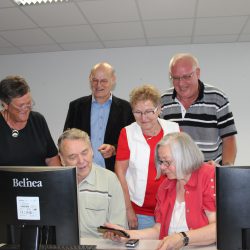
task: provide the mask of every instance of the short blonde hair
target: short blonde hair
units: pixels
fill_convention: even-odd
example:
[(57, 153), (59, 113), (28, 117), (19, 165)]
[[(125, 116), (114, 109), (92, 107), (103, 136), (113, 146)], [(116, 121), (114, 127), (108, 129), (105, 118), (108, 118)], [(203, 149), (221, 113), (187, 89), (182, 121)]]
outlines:
[(150, 100), (155, 106), (159, 106), (161, 103), (161, 95), (159, 91), (152, 85), (148, 84), (146, 84), (139, 87), (134, 88), (131, 92), (130, 95), (130, 104), (132, 108), (136, 105), (138, 101), (143, 101)]

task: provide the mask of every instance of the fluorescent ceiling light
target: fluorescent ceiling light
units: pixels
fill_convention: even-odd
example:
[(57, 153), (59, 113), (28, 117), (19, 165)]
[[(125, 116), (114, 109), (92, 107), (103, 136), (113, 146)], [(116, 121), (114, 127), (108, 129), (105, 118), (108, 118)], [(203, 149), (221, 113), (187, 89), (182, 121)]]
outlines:
[(66, 2), (69, 0), (14, 0), (14, 2), (15, 2), (19, 5), (26, 5), (35, 4), (50, 3), (61, 2), (66, 1)]

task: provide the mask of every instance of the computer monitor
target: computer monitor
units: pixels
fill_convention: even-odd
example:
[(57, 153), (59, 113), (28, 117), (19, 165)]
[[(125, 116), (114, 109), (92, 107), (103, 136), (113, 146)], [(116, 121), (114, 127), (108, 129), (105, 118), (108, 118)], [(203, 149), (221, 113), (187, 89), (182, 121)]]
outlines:
[(228, 167), (225, 166), (221, 167), (216, 167), (216, 190), (217, 212), (217, 249), (222, 250), (243, 250), (250, 249), (250, 167), (244, 166), (240, 166)]
[(21, 243), (28, 238), (29, 240), (36, 234), (36, 240), (43, 244), (72, 245), (80, 245), (78, 218), (77, 189), (76, 167), (35, 167), (0, 167), (0, 243), (17, 244)]

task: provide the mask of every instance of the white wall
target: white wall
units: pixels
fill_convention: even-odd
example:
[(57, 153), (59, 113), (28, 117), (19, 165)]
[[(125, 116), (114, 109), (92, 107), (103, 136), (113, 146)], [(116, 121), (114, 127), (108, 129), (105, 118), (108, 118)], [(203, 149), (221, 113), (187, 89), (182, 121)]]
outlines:
[(9, 55), (0, 56), (0, 79), (11, 74), (19, 74), (26, 78), (31, 88), (32, 94), (36, 104), (35, 109), (43, 114), (46, 118), (55, 142), (62, 131), (68, 108), (68, 105), (71, 100), (90, 93), (88, 79), (89, 72), (92, 66), (100, 61), (107, 61), (115, 67), (117, 75), (117, 84), (114, 94), (121, 98), (128, 99), (129, 93), (133, 87), (145, 83), (149, 83), (153, 84), (162, 92), (169, 87), (168, 74), (168, 63), (172, 55), (178, 52), (190, 52), (197, 56), (200, 62), (201, 70), (201, 79), (205, 82), (216, 86), (222, 89), (228, 96), (231, 103), (231, 108), (234, 114), (238, 132), (237, 138), (238, 150), (236, 164), (250, 165), (250, 159), (247, 157), (250, 152), (248, 145), (250, 141), (250, 120), (248, 111), (249, 104), (250, 86), (248, 85), (250, 81), (250, 43), (231, 43), (229, 44), (212, 44), (167, 46), (93, 50), (66, 52), (14, 55)]

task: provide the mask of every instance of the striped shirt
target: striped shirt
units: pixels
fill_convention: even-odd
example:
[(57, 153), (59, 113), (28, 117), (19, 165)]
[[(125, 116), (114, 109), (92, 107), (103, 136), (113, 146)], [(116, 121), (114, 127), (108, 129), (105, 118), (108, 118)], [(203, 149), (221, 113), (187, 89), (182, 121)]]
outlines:
[(97, 232), (97, 227), (107, 222), (120, 225), (123, 227), (127, 227), (126, 210), (123, 192), (119, 181), (116, 175), (112, 172), (93, 163), (92, 168), (88, 176), (84, 180), (79, 183), (78, 188), (79, 193), (78, 194), (79, 218), (80, 224), (80, 237), (93, 238), (103, 237), (101, 236), (103, 235)]
[(179, 123), (180, 129), (190, 135), (199, 147), (203, 153), (206, 161), (213, 160), (218, 163), (221, 163), (222, 159), (222, 138), (233, 135), (237, 133), (232, 112), (230, 111), (230, 107), (229, 101), (225, 94), (220, 90), (212, 86), (202, 83), (199, 79), (199, 95), (196, 101), (186, 110), (176, 97), (176, 92), (173, 87), (169, 89), (163, 94), (161, 99), (162, 103), (162, 110), (161, 117), (167, 120), (170, 120)]

